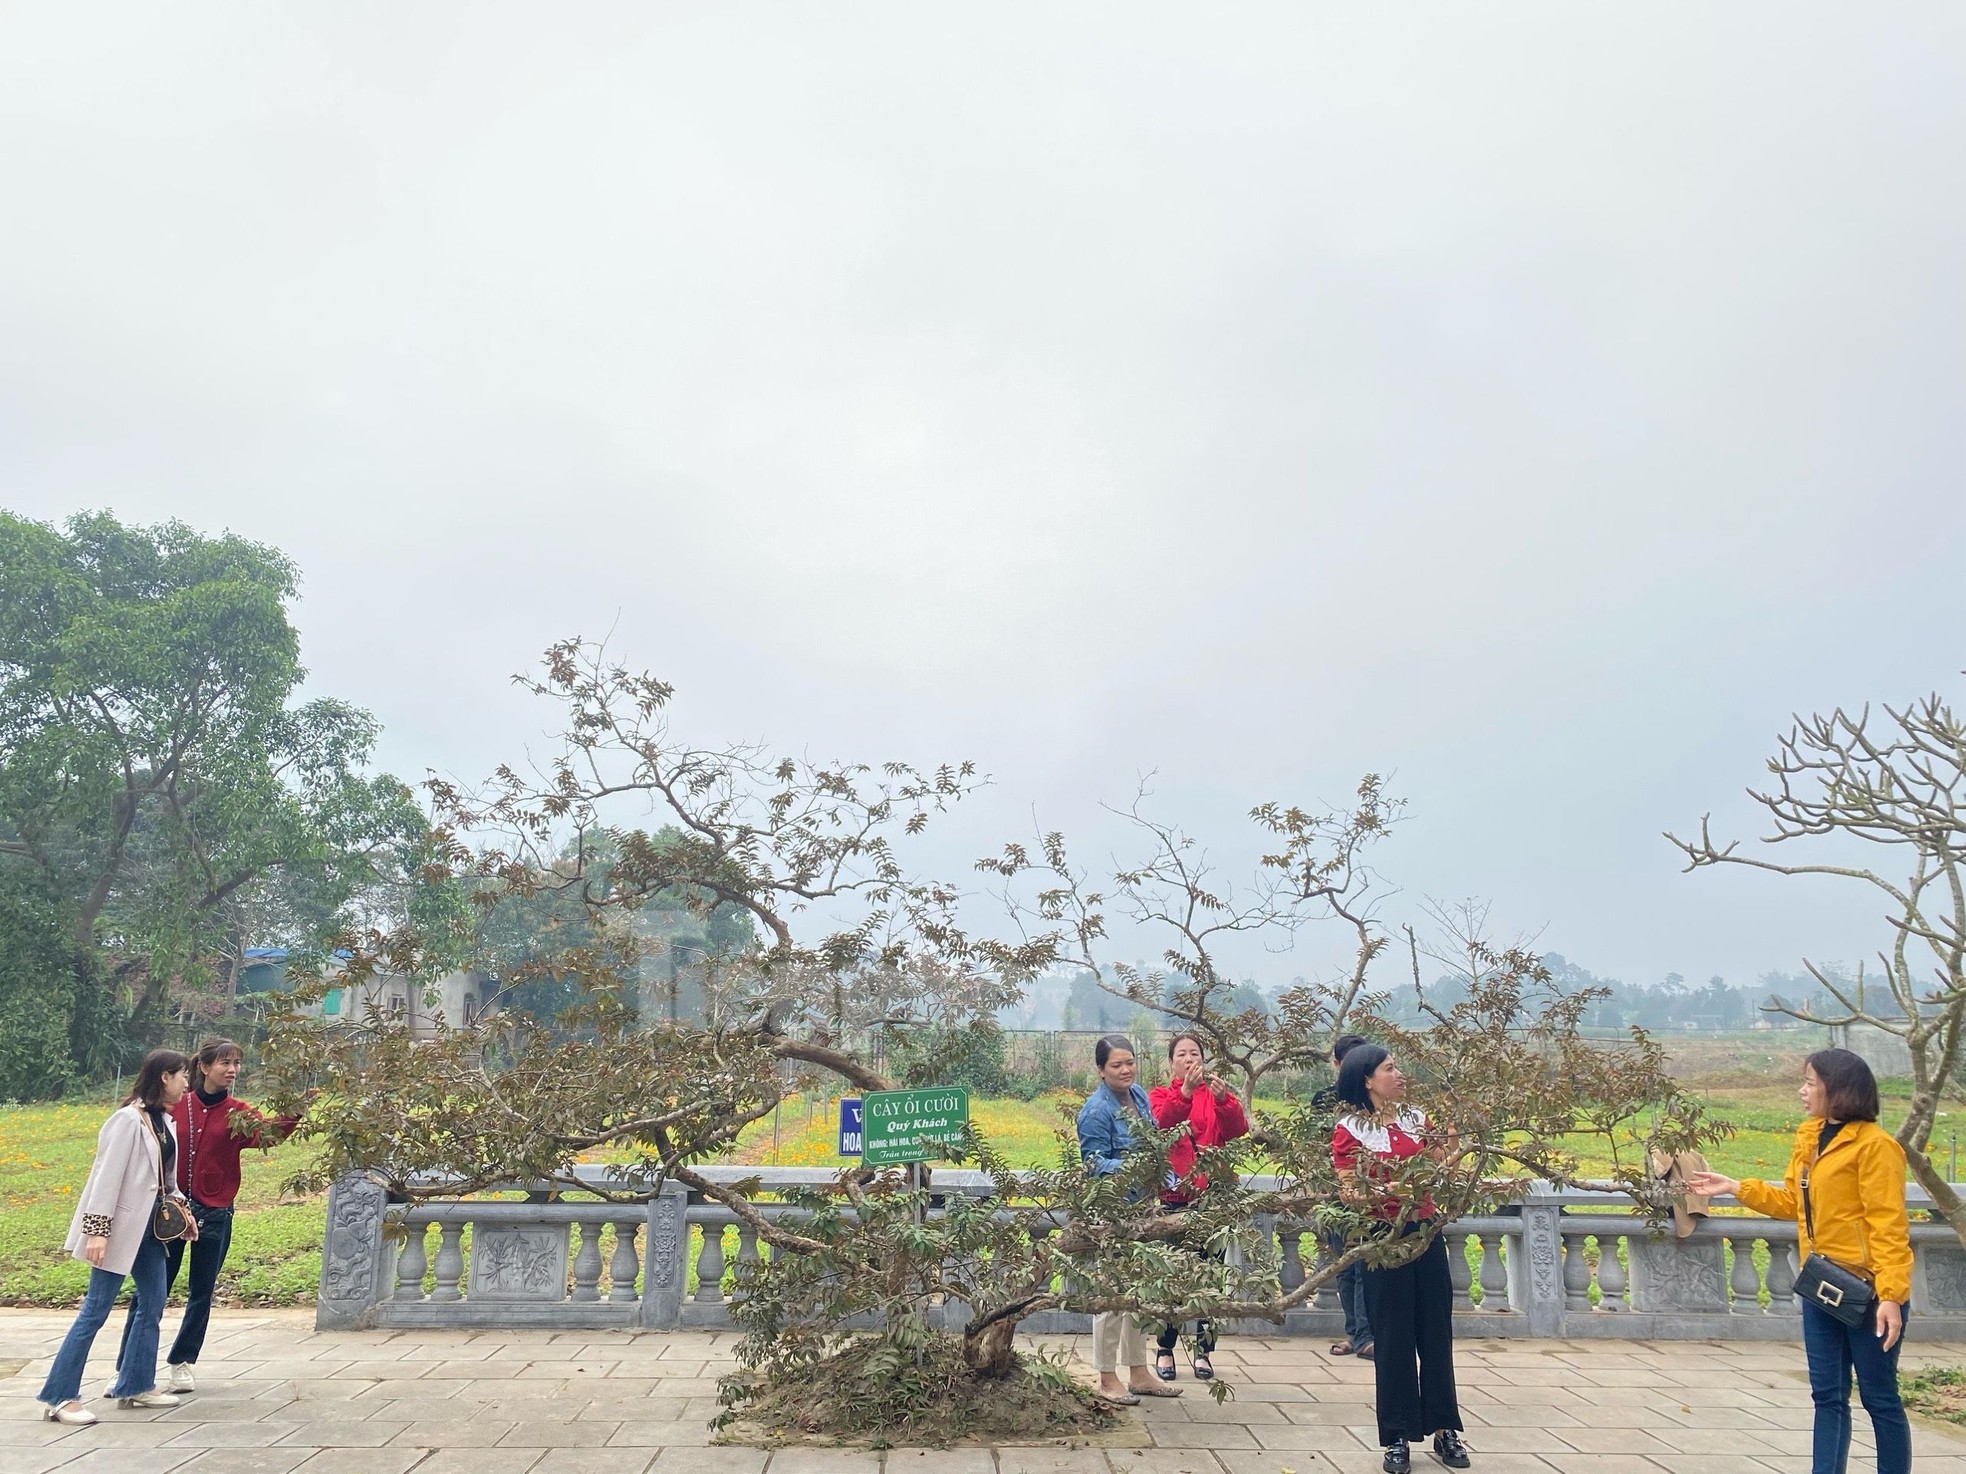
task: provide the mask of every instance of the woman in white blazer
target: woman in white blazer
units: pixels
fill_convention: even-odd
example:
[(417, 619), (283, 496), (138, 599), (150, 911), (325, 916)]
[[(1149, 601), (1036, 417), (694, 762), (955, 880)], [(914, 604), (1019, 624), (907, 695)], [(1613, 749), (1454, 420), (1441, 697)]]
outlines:
[(153, 1222), (159, 1198), (166, 1192), (179, 1199), (173, 1167), (176, 1145), (170, 1110), (189, 1088), (190, 1059), (181, 1052), (159, 1049), (145, 1056), (130, 1095), (102, 1126), (90, 1175), (80, 1197), (64, 1249), (91, 1266), (89, 1290), (39, 1395), (48, 1420), (69, 1424), (92, 1424), (96, 1417), (80, 1400), (83, 1372), (94, 1338), (107, 1319), (126, 1277), (135, 1280), (134, 1332), (109, 1393), (123, 1407), (172, 1407), (180, 1399), (155, 1390), (159, 1329), (167, 1292), (165, 1244), (154, 1235)]

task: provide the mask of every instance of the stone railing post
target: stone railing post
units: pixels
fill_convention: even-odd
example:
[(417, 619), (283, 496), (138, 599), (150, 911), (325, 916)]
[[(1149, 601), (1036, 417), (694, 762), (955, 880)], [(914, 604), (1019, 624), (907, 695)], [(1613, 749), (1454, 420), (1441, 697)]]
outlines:
[(1532, 1193), (1520, 1209), (1523, 1226), (1520, 1265), (1512, 1254), (1508, 1267), (1508, 1293), (1511, 1307), (1526, 1312), (1528, 1334), (1540, 1337), (1561, 1337), (1564, 1333), (1564, 1294), (1560, 1271), (1563, 1251), (1560, 1208), (1555, 1202)]
[(371, 1307), (390, 1296), (394, 1286), (388, 1283), (389, 1247), (383, 1232), (387, 1200), (383, 1189), (360, 1173), (343, 1176), (331, 1185), (328, 1201), (320, 1283), (316, 1304), (316, 1328), (322, 1331), (365, 1328)]
[(688, 1189), (671, 1180), (648, 1202), (643, 1267), (643, 1287), (641, 1303), (641, 1326), (648, 1329), (675, 1328), (680, 1322), (684, 1288), (686, 1283), (686, 1258), (689, 1236), (685, 1215)]

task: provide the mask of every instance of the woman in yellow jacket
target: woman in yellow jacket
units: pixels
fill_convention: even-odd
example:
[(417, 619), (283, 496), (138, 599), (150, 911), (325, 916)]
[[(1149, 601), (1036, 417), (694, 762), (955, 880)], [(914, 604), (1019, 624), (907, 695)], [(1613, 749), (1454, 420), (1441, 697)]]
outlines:
[(1907, 1474), (1911, 1466), (1910, 1429), (1897, 1389), (1897, 1365), (1910, 1294), (1912, 1259), (1905, 1199), (1906, 1156), (1897, 1141), (1877, 1124), (1880, 1097), (1869, 1065), (1851, 1050), (1829, 1049), (1809, 1056), (1799, 1094), (1808, 1117), (1798, 1129), (1784, 1181), (1736, 1180), (1711, 1172), (1692, 1174), (1688, 1188), (1698, 1194), (1735, 1196), (1743, 1205), (1768, 1216), (1798, 1221), (1798, 1263), (1817, 1253), (1872, 1280), (1876, 1294), (1872, 1313), (1864, 1323), (1848, 1327), (1806, 1296), (1802, 1306), (1802, 1327), (1815, 1412), (1812, 1474), (1844, 1474), (1851, 1440), (1850, 1387), (1852, 1374), (1875, 1433), (1877, 1474)]

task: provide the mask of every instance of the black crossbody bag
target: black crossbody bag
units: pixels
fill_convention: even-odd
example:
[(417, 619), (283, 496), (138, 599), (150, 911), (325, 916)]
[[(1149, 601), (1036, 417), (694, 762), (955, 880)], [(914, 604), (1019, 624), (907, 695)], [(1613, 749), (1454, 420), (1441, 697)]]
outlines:
[[(1820, 1253), (1812, 1251), (1802, 1266), (1795, 1285), (1795, 1293), (1806, 1301), (1813, 1303), (1843, 1325), (1854, 1327), (1867, 1323), (1875, 1300), (1875, 1288), (1871, 1280), (1860, 1272), (1849, 1269)], [(1815, 1239), (1813, 1213), (1809, 1188), (1810, 1171), (1804, 1170), (1800, 1183), (1806, 1226), (1812, 1245)]]

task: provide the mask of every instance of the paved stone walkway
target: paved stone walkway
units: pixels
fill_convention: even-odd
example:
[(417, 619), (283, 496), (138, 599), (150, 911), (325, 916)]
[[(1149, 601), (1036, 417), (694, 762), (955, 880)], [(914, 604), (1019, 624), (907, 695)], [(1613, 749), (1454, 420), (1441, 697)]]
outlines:
[[(1325, 1355), (1321, 1341), (1231, 1339), (1215, 1357), (1239, 1394), (1219, 1407), (1188, 1380), (1183, 1398), (1142, 1405), (1143, 1448), (1016, 1448), (876, 1453), (823, 1449), (758, 1450), (709, 1446), (715, 1378), (731, 1364), (729, 1333), (509, 1332), (315, 1333), (309, 1312), (223, 1313), (215, 1318), (195, 1397), (168, 1413), (123, 1412), (100, 1400), (110, 1366), (93, 1361), (87, 1389), (103, 1421), (74, 1430), (40, 1421), (33, 1399), (69, 1317), (0, 1310), (0, 1405), (0, 1474), (409, 1474), (902, 1474), (1377, 1474), (1368, 1365)], [(1811, 1413), (1799, 1345), (1468, 1340), (1456, 1344), (1467, 1439), (1485, 1474), (1749, 1474), (1806, 1470)], [(1918, 1474), (1966, 1474), (1966, 1438), (1918, 1428), (1913, 1435)], [(1913, 1346), (1906, 1364), (1966, 1363), (1966, 1346)], [(1859, 1451), (1868, 1453), (1868, 1430), (1859, 1411)], [(113, 1325), (97, 1346), (113, 1355)], [(1438, 1468), (1416, 1449), (1416, 1468)]]

